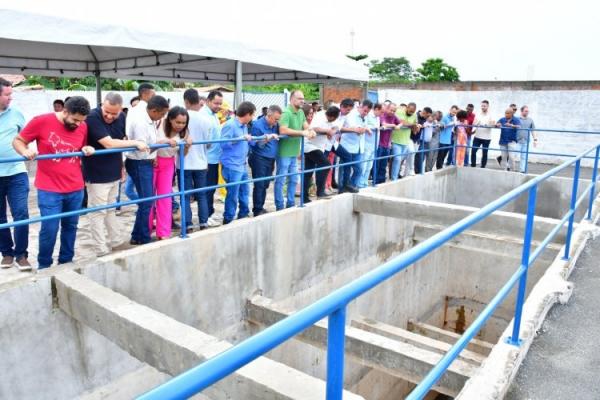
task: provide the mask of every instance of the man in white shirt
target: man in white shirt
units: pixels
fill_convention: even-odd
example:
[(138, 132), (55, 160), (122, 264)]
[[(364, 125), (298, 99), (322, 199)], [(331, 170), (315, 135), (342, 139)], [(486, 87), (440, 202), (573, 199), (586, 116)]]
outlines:
[(474, 139), (473, 140), (471, 152), (471, 167), (477, 167), (477, 161), (476, 156), (479, 147), (482, 147), (482, 151), (481, 168), (485, 168), (487, 163), (488, 154), (488, 150), (491, 140), (491, 136), (492, 128), (495, 127), (496, 122), (489, 111), (489, 103), (487, 100), (483, 100), (481, 104), (481, 112), (477, 117), (474, 124), (477, 126), (473, 128)]
[[(340, 109), (335, 106), (331, 106), (327, 110), (316, 113), (309, 127), (315, 131), (316, 135), (313, 139), (304, 138), (305, 170), (311, 170), (317, 168), (323, 168), (331, 165), (325, 155), (326, 150), (330, 150), (336, 146), (336, 134), (340, 131), (339, 121)], [(310, 182), (314, 172), (316, 176), (317, 198), (322, 199), (330, 198), (325, 191), (325, 185), (329, 169), (323, 169), (324, 170), (306, 172), (304, 178), (304, 203), (310, 202), (309, 195)]]
[(133, 119), (128, 117), (132, 114), (140, 113), (143, 115), (146, 108), (150, 99), (156, 95), (155, 90), (153, 85), (149, 83), (141, 83), (138, 87), (138, 96), (136, 96), (136, 104), (131, 103), (132, 108), (128, 111), (127, 115), (126, 126), (126, 130), (129, 130), (130, 123)]
[[(207, 186), (207, 173), (208, 165), (206, 151), (206, 144), (197, 144), (190, 147), (184, 161), (184, 186), (185, 190), (196, 189), (202, 188)], [(202, 117), (202, 102), (197, 89), (190, 88), (185, 91), (183, 96), (185, 107), (188, 111), (189, 115), (189, 136), (192, 142), (206, 141), (211, 139), (211, 132), (206, 119)], [(205, 191), (195, 193), (194, 197), (197, 203), (199, 224), (200, 230), (208, 228), (208, 210), (207, 195)], [(187, 194), (186, 199), (185, 215), (186, 228), (189, 234), (192, 230), (192, 221), (191, 196)], [(179, 188), (181, 189), (179, 160), (177, 158), (177, 166), (178, 170), (177, 175)]]
[[(148, 102), (145, 110), (128, 115), (127, 119), (126, 130), (127, 137), (131, 140), (142, 142), (149, 146), (156, 144), (158, 132), (158, 122), (167, 114), (169, 107), (168, 101), (163, 96), (153, 96)], [(156, 156), (156, 152), (135, 151), (126, 153), (125, 167), (127, 172), (133, 181), (140, 198), (152, 197), (153, 193), (153, 161)], [(151, 239), (149, 225), (149, 217), (152, 200), (138, 203), (135, 222), (131, 236), (130, 244), (135, 245), (149, 243)], [(142, 102), (135, 108), (143, 106)]]

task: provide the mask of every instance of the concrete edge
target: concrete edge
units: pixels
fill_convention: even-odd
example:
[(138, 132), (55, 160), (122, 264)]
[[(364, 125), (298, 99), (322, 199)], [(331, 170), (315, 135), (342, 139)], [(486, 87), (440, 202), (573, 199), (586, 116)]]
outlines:
[(596, 214), (592, 222), (582, 220), (573, 232), (571, 258), (567, 261), (563, 260), (564, 246), (527, 297), (523, 310), (521, 326), (521, 337), (522, 343), (519, 348), (504, 342), (512, 333), (514, 318), (509, 324), (485, 361), (473, 377), (469, 379), (457, 397), (456, 400), (502, 400), (517, 374), (519, 368), (525, 357), (547, 314), (556, 303), (564, 304), (568, 302), (573, 290), (573, 284), (567, 280), (588, 240), (600, 233), (600, 228), (596, 227), (600, 214)]

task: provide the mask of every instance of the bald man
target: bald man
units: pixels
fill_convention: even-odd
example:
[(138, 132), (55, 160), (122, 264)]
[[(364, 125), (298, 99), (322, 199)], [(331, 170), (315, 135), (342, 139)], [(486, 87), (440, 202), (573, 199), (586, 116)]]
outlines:
[[(515, 171), (517, 167), (517, 163), (519, 160), (519, 148), (517, 144), (517, 131), (521, 124), (519, 118), (514, 117), (514, 112), (512, 108), (508, 108), (505, 112), (505, 116), (497, 121), (496, 127), (501, 128), (500, 138), (499, 143), (502, 155), (497, 158), (498, 162), (503, 169), (510, 171), (512, 166), (512, 170)], [(502, 165), (502, 161), (504, 161), (504, 165)]]

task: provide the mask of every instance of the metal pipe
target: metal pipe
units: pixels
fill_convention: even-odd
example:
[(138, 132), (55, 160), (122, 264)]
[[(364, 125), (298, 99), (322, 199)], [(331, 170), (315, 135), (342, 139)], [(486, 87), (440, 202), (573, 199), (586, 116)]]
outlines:
[(519, 338), (522, 311), (525, 298), (526, 286), (528, 270), (530, 265), (530, 253), (534, 222), (535, 214), (537, 184), (529, 190), (527, 215), (526, 219), (524, 240), (523, 245), (521, 262), (521, 266), (525, 268), (525, 272), (521, 275), (518, 290), (517, 299), (515, 307), (515, 314), (513, 326), (512, 336), (508, 338), (507, 343), (517, 346), (520, 346), (521, 341)]
[[(181, 228), (180, 233), (181, 238), (187, 238), (187, 228), (186, 211), (187, 207), (185, 191), (185, 143), (181, 142), (179, 145), (179, 150), (178, 154), (179, 160), (179, 176), (180, 208), (180, 224)], [(191, 226), (191, 220), (190, 223)]]
[(235, 84), (234, 105), (235, 110), (243, 100), (242, 98), (243, 82), (243, 67), (241, 61), (236, 61), (235, 68)]
[(564, 261), (569, 259), (571, 240), (572, 235), (574, 218), (576, 206), (577, 197), (578, 183), (580, 171), (580, 159), (578, 159), (575, 164), (575, 168), (573, 181), (572, 192), (570, 202), (570, 209), (572, 213), (569, 219), (566, 238), (565, 248), (565, 252), (563, 257)]
[(327, 361), (327, 375), (326, 400), (342, 400), (344, 376), (345, 340), (346, 307), (344, 306), (330, 314), (328, 318), (328, 322)]
[(588, 210), (587, 215), (587, 219), (590, 220), (592, 219), (592, 211), (595, 194), (595, 188), (597, 179), (598, 163), (599, 158), (600, 154), (600, 146), (596, 148), (596, 152), (595, 156), (594, 167), (592, 175), (591, 191), (590, 192)]

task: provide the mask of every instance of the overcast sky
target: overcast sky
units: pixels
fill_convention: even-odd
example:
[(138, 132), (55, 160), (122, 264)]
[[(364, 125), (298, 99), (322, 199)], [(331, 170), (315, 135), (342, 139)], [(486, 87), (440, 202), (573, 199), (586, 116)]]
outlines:
[(354, 31), (354, 54), (368, 54), (370, 58), (406, 56), (415, 68), (426, 58), (440, 57), (458, 69), (462, 80), (600, 80), (600, 54), (598, 42), (600, 38), (600, 3), (591, 0), (547, 1), (508, 0), (491, 2), (456, 0), (451, 2), (439, 0), (409, 3), (402, 1), (351, 1), (311, 0), (293, 1), (237, 0), (215, 1), (185, 0), (153, 2), (104, 0), (95, 2), (66, 0), (55, 2), (36, 0), (0, 1), (0, 5), (35, 10), (39, 12), (120, 24), (124, 23), (165, 32), (176, 26), (191, 31), (200, 29), (211, 35), (226, 39), (246, 41), (262, 46), (328, 59), (342, 58), (351, 51), (351, 31)]

